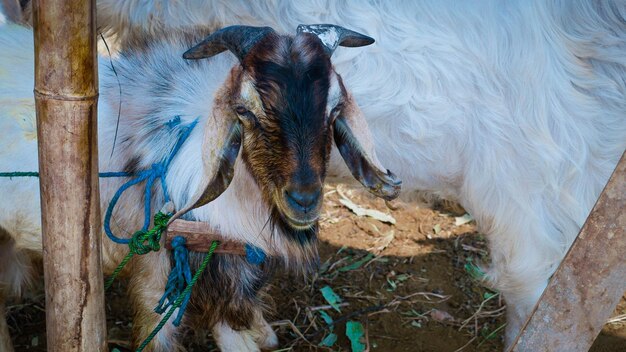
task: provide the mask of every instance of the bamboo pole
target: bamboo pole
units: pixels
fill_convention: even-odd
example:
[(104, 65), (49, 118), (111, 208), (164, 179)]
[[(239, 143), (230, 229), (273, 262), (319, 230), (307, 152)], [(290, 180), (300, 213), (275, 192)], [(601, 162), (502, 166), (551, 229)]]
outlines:
[(106, 350), (106, 328), (104, 312), (103, 278), (101, 264), (101, 229), (98, 178), (97, 133), (96, 113), (98, 92), (95, 23), (95, 1), (57, 0), (34, 0), (33, 16), (35, 46), (35, 91), (38, 137), (46, 303), (47, 349), (52, 352), (101, 351)]
[(552, 278), (529, 319), (509, 350), (514, 352), (521, 351), (544, 352), (557, 351), (579, 352), (588, 351), (603, 326), (626, 290), (626, 191), (626, 152), (625, 152), (570, 250)]

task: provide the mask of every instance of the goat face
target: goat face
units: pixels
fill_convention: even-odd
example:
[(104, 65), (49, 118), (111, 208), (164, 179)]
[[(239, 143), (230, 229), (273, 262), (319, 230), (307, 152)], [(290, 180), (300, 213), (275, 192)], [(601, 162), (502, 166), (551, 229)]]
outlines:
[[(365, 123), (351, 97), (343, 85), (340, 77), (333, 69), (330, 58), (336, 45), (359, 46), (373, 43), (373, 39), (339, 27), (326, 25), (314, 27), (332, 29), (335, 42), (329, 43), (324, 33), (308, 31), (301, 25), (296, 36), (279, 35), (270, 28), (237, 26), (225, 28), (211, 35), (201, 43), (185, 53), (184, 58), (195, 59), (209, 57), (227, 49), (239, 57), (240, 64), (233, 69), (226, 83), (215, 98), (214, 115), (229, 126), (223, 129), (227, 135), (218, 154), (221, 161), (197, 196), (187, 209), (200, 206), (212, 200), (224, 191), (233, 175), (233, 164), (240, 149), (243, 161), (259, 186), (267, 203), (273, 211), (275, 221), (297, 231), (308, 230), (316, 224), (322, 203), (322, 189), (332, 145), (334, 140), (346, 163), (355, 177), (376, 195), (389, 199), (396, 197), (401, 183), (388, 171), (381, 171), (363, 149), (360, 139), (370, 138)], [(352, 131), (365, 131), (361, 135)]]
[(319, 40), (313, 36), (299, 36), (293, 37), (269, 35), (255, 47), (244, 62), (244, 73), (239, 97), (234, 105), (244, 127), (243, 157), (261, 187), (266, 198), (290, 226), (298, 229), (311, 227), (318, 218), (322, 197), (322, 186), (326, 173), (326, 167), (332, 144), (332, 116), (327, 112), (332, 71), (330, 60)]

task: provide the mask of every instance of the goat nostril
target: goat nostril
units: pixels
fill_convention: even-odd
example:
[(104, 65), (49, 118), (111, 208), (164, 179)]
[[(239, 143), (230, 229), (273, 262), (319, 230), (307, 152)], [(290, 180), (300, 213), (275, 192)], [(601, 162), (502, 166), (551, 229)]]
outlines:
[(303, 211), (311, 210), (317, 203), (322, 190), (318, 189), (314, 191), (285, 190), (285, 194), (287, 199), (291, 205), (297, 208), (302, 208)]

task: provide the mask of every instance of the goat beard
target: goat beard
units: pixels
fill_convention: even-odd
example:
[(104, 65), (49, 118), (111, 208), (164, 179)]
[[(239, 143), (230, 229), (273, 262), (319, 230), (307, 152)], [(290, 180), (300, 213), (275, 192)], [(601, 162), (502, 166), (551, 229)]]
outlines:
[(289, 225), (280, 212), (275, 206), (271, 206), (268, 220), (268, 224), (272, 238), (271, 242), (274, 242), (273, 236), (283, 236), (287, 251), (282, 259), (285, 269), (293, 273), (307, 275), (315, 271), (319, 268), (320, 263), (317, 245), (317, 236), (319, 228), (317, 221), (311, 228), (303, 230), (294, 229)]
[(306, 229), (296, 229), (292, 228), (279, 210), (278, 210), (277, 206), (271, 206), (270, 213), (269, 224), (272, 235), (278, 233), (285, 236), (288, 240), (292, 241), (301, 246), (314, 245), (317, 239), (317, 235), (319, 230), (319, 224), (317, 220), (314, 225)]

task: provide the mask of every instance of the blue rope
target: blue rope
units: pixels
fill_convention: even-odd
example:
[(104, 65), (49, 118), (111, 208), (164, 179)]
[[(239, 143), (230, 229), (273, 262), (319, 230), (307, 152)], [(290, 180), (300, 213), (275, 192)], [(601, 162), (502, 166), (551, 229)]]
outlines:
[[(150, 226), (152, 190), (153, 185), (157, 178), (160, 178), (165, 204), (170, 200), (166, 182), (166, 173), (170, 164), (196, 125), (199, 120), (196, 119), (182, 130), (182, 133), (170, 154), (166, 159), (159, 163), (153, 164), (151, 168), (131, 175), (122, 172), (118, 173), (110, 172), (108, 177), (117, 177), (136, 176), (121, 186), (114, 195), (109, 204), (106, 211), (103, 223), (105, 232), (108, 238), (114, 242), (120, 244), (128, 244), (132, 240), (115, 236), (110, 227), (111, 218), (115, 207), (121, 196), (127, 189), (146, 180), (144, 199), (144, 223), (141, 231), (147, 231)], [(181, 122), (179, 116), (165, 124), (169, 127), (172, 128)]]
[(262, 264), (266, 257), (265, 253), (262, 249), (252, 245), (248, 244), (245, 245), (246, 258), (249, 263), (254, 265), (258, 265)]
[[(163, 327), (177, 308), (180, 308), (183, 300), (190, 295), (195, 284), (205, 269), (212, 257), (215, 250), (219, 244), (219, 241), (212, 241), (211, 245), (204, 259), (189, 283), (178, 297), (172, 304), (169, 310), (165, 314), (165, 315), (149, 335), (138, 348), (136, 351), (139, 352), (143, 351), (147, 346)], [(179, 325), (181, 321), (177, 319)]]
[[(108, 206), (103, 223), (105, 231), (109, 239), (116, 243), (123, 244), (130, 244), (132, 239), (119, 238), (112, 233), (110, 223), (113, 211), (122, 194), (129, 188), (146, 180), (144, 211), (144, 223), (141, 231), (146, 232), (150, 224), (151, 208), (151, 189), (156, 179), (160, 178), (166, 204), (170, 200), (166, 182), (166, 173), (171, 162), (198, 122), (197, 118), (182, 130), (182, 133), (169, 156), (163, 162), (154, 164), (151, 169), (141, 171), (136, 173), (122, 172), (102, 172), (98, 175), (103, 178), (136, 177), (124, 184), (118, 189)], [(184, 238), (176, 237), (172, 243), (174, 251), (175, 266), (170, 276), (175, 275), (177, 279), (168, 278), (168, 288), (171, 281), (182, 283), (181, 275), (186, 279), (191, 277), (187, 260), (179, 259), (187, 256), (184, 247)], [(263, 250), (250, 244), (245, 245), (246, 258), (250, 264), (261, 265), (267, 256)], [(12, 172), (10, 173), (0, 173), (0, 177), (39, 177), (38, 172)], [(164, 124), (169, 128), (173, 129), (182, 122), (180, 116), (177, 116)], [(171, 297), (168, 289), (159, 303), (163, 311), (168, 307), (163, 305), (166, 297)], [(180, 292), (186, 285), (169, 288), (173, 292)], [(181, 306), (186, 307), (186, 299)], [(182, 239), (183, 245), (179, 244)]]
[(130, 177), (135, 175), (134, 173), (124, 172), (101, 172), (100, 174), (99, 172), (99, 177), (104, 178), (113, 178)]
[[(129, 245), (129, 253), (115, 270), (112, 276), (106, 283), (107, 289), (134, 254), (143, 254), (160, 249), (160, 238), (163, 231), (171, 214), (163, 214), (159, 212), (155, 216), (155, 228), (149, 231), (151, 210), (152, 188), (156, 179), (160, 178), (165, 203), (170, 201), (166, 180), (166, 174), (170, 164), (198, 122), (197, 119), (184, 128), (169, 156), (161, 162), (153, 164), (152, 168), (134, 173), (122, 172), (103, 172), (98, 175), (103, 178), (120, 177), (135, 177), (122, 185), (116, 192), (108, 205), (103, 223), (105, 232), (110, 240), (116, 243)], [(169, 274), (164, 293), (158, 303), (155, 312), (161, 314), (167, 312), (165, 316), (138, 350), (142, 351), (154, 337), (178, 307), (178, 312), (173, 322), (173, 326), (179, 326), (181, 322), (191, 297), (191, 290), (208, 263), (219, 242), (214, 241), (202, 264), (192, 278), (189, 262), (189, 252), (186, 246), (186, 238), (177, 235), (172, 241), (172, 253), (174, 261), (174, 266)], [(142, 229), (134, 234), (130, 239), (120, 238), (114, 235), (110, 227), (111, 218), (115, 207), (120, 198), (127, 189), (146, 180), (144, 195), (144, 223)], [(255, 246), (246, 243), (245, 247), (246, 257), (249, 263), (256, 265), (262, 264), (266, 257), (265, 251)], [(0, 173), (0, 177), (39, 177), (39, 172), (12, 172), (10, 173)], [(179, 115), (165, 124), (172, 130), (182, 122)]]
[[(174, 265), (170, 272), (164, 293), (157, 306), (154, 312), (161, 314), (165, 312), (168, 308), (172, 306), (183, 293), (186, 287), (190, 284), (192, 277), (186, 245), (186, 238), (179, 236), (173, 238), (171, 245), (173, 253)], [(191, 296), (191, 292), (188, 292), (186, 296), (182, 298), (178, 313), (173, 323), (174, 326), (179, 326)]]
[[(192, 276), (189, 261), (189, 252), (186, 246), (186, 239), (181, 236), (175, 236), (171, 243), (173, 253), (174, 265), (170, 272), (164, 293), (155, 309), (155, 313), (162, 314), (180, 300), (179, 310), (172, 324), (178, 327), (181, 322), (191, 297), (191, 292), (189, 289), (185, 294), (185, 289), (191, 284)], [(264, 261), (266, 256), (265, 252), (261, 249), (252, 245), (246, 244), (245, 247), (247, 261), (254, 265), (260, 265)]]
[(39, 173), (37, 172), (0, 172), (0, 177), (7, 177), (11, 179), (14, 177), (39, 177)]

